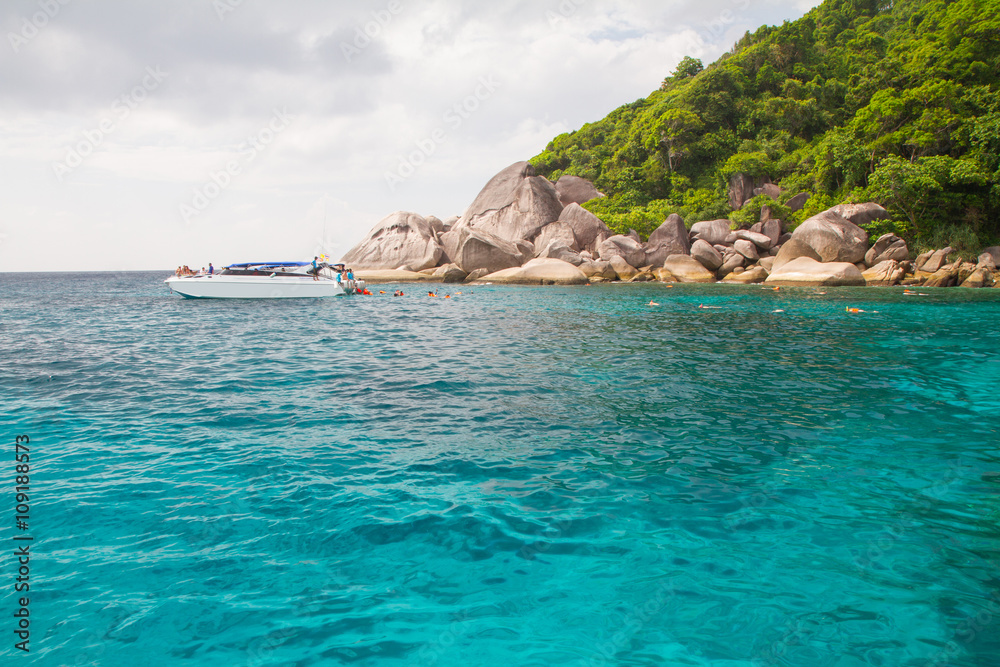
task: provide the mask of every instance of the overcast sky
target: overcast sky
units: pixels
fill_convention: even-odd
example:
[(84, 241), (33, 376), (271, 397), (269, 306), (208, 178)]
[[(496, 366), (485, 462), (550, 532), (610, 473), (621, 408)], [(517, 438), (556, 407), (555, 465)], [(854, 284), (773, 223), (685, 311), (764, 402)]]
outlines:
[(603, 117), (614, 108), (649, 94), (686, 54), (711, 63), (748, 29), (796, 18), (818, 2), (765, 0), (477, 0), (375, 0), (368, 2), (329, 0), (145, 0), (5, 0), (0, 11), (4, 40), (0, 51), (0, 271), (168, 269), (245, 261), (299, 260), (322, 250), (339, 258), (385, 215), (401, 209), (443, 218), (461, 213), (491, 176), (511, 163), (537, 155), (554, 136)]

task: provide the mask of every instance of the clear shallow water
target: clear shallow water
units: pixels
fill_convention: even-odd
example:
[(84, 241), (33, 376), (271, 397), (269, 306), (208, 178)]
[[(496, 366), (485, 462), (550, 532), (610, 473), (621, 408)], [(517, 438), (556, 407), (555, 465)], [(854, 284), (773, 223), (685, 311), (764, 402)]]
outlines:
[[(1000, 291), (927, 290), (929, 297), (905, 297), (895, 289), (764, 290), (757, 286), (441, 287), (461, 297), (431, 300), (415, 285), (406, 296), (287, 302), (186, 301), (166, 293), (161, 274), (0, 275), (0, 438), (12, 454), (15, 434), (32, 435), (32, 652), (16, 664), (49, 665), (818, 665), (1000, 665)], [(14, 594), (4, 585), (0, 656), (12, 657)], [(0, 522), (3, 554), (13, 542), (12, 516)], [(7, 556), (0, 563), (5, 581), (14, 570)]]

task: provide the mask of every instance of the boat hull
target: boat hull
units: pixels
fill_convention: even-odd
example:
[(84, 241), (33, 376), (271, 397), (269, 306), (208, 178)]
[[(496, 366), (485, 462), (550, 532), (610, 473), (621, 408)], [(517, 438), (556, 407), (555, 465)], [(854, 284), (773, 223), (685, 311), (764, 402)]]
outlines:
[(240, 276), (213, 275), (211, 276), (177, 277), (168, 278), (165, 282), (172, 291), (186, 298), (199, 299), (268, 299), (317, 298), (348, 295), (348, 286), (329, 279), (313, 280), (311, 276), (294, 277)]

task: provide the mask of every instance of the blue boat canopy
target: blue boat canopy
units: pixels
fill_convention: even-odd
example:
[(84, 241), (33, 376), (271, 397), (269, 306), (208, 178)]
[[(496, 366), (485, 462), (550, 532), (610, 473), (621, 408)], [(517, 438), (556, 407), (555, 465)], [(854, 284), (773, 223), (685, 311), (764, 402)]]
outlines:
[(223, 268), (235, 268), (237, 269), (255, 267), (272, 267), (276, 268), (283, 267), (298, 267), (307, 266), (311, 264), (310, 262), (254, 262), (250, 263), (234, 264)]

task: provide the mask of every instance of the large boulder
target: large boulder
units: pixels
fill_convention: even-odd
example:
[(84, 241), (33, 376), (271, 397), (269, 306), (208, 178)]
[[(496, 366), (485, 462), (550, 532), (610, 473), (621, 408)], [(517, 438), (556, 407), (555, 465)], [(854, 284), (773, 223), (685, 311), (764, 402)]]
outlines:
[(595, 253), (600, 242), (612, 236), (612, 232), (599, 218), (576, 203), (571, 203), (564, 208), (560, 214), (558, 221), (564, 223), (571, 228), (576, 239), (577, 247), (581, 250), (585, 250)]
[(760, 266), (754, 266), (740, 273), (731, 273), (724, 278), (724, 282), (742, 284), (754, 284), (763, 282), (768, 278), (768, 274), (767, 270)]
[(462, 283), (469, 275), (455, 264), (446, 264), (436, 269), (432, 274), (434, 278), (438, 278), (445, 283)]
[(718, 269), (717, 274), (721, 279), (738, 269), (744, 267), (747, 261), (745, 257), (734, 250), (729, 250), (723, 257), (723, 265)]
[(765, 183), (760, 187), (753, 190), (753, 195), (765, 195), (775, 201), (777, 201), (781, 193), (781, 189), (776, 185), (772, 183)]
[(979, 257), (977, 266), (985, 268), (989, 271), (997, 271), (997, 262), (992, 253), (984, 252)]
[(708, 271), (700, 262), (689, 255), (684, 254), (670, 255), (664, 262), (663, 267), (680, 282), (687, 283), (711, 283), (716, 282), (715, 277), (712, 272)]
[(905, 276), (905, 271), (896, 260), (886, 260), (868, 269), (862, 273), (867, 285), (872, 286), (891, 286), (899, 284)]
[(800, 257), (808, 257), (817, 261), (821, 261), (820, 255), (809, 245), (802, 241), (792, 238), (782, 244), (774, 260), (773, 268), (776, 269), (789, 262)]
[(355, 268), (370, 269), (385, 269), (390, 270), (405, 266), (414, 271), (418, 271), (437, 266), (442, 256), (442, 250), (433, 226), (423, 217), (414, 213), (400, 211), (392, 214), (383, 219), (374, 226), (366, 238), (348, 252), (341, 261)]
[(713, 245), (719, 244), (723, 244), (731, 232), (730, 221), (727, 219), (717, 219), (719, 220), (703, 221), (693, 224), (690, 231), (690, 237), (701, 239)]
[(934, 273), (938, 271), (947, 264), (948, 257), (955, 251), (950, 246), (945, 248), (922, 254), (917, 258), (916, 267), (918, 270), (930, 273)]
[(831, 209), (809, 218), (796, 228), (792, 235), (792, 240), (797, 240), (811, 247), (819, 256), (822, 262), (842, 262), (855, 263), (863, 260), (868, 247), (868, 235), (866, 231)]
[(889, 233), (881, 236), (867, 252), (865, 256), (865, 264), (872, 267), (885, 261), (894, 260), (898, 262), (907, 260), (909, 256), (909, 250), (905, 241), (894, 234)]
[(778, 246), (782, 233), (782, 224), (780, 220), (774, 219), (767, 219), (762, 225), (761, 233), (769, 238), (771, 242), (770, 247)]
[(988, 255), (993, 261), (994, 267), (1000, 267), (1000, 246), (993, 246), (985, 249), (979, 259), (982, 260), (984, 255)]
[(601, 259), (608, 260), (615, 256), (620, 256), (629, 264), (634, 267), (641, 267), (646, 265), (646, 252), (641, 243), (628, 236), (620, 235), (615, 235), (600, 243), (598, 250)]
[(586, 260), (577, 267), (589, 278), (598, 278), (606, 280), (616, 280), (617, 274), (610, 262), (602, 260)]
[(580, 205), (594, 199), (604, 197), (589, 180), (576, 176), (563, 174), (555, 183), (555, 187), (559, 200), (564, 206), (568, 206), (574, 203)]
[(564, 244), (569, 248), (576, 251), (580, 249), (573, 230), (567, 223), (563, 222), (555, 221), (543, 227), (539, 233), (532, 241), (535, 247), (536, 255), (552, 241), (558, 241)]
[(830, 209), (832, 211), (843, 217), (856, 225), (861, 226), (869, 224), (875, 220), (886, 219), (890, 217), (887, 211), (880, 205), (873, 202), (858, 204), (844, 204), (838, 205)]
[(961, 287), (974, 288), (991, 287), (994, 283), (992, 272), (984, 267), (977, 267), (965, 281), (961, 283)]
[(947, 266), (939, 269), (930, 276), (923, 285), (923, 287), (949, 287), (959, 284), (958, 278), (959, 270), (958, 266)]
[(754, 262), (760, 258), (757, 247), (750, 241), (742, 239), (739, 239), (734, 242), (734, 249), (740, 254), (752, 262)]
[(578, 266), (586, 260), (576, 251), (570, 248), (561, 239), (553, 239), (541, 251), (536, 251), (535, 256), (538, 257), (559, 259)]
[(810, 198), (812, 194), (808, 193), (799, 193), (790, 198), (785, 204), (792, 213), (796, 212), (802, 209)]
[(765, 251), (770, 249), (774, 244), (771, 238), (764, 234), (750, 230), (741, 230), (733, 231), (726, 239), (726, 243), (734, 243), (738, 240), (745, 240), (751, 242), (760, 249)]
[(716, 271), (723, 265), (723, 255), (718, 252), (712, 245), (701, 239), (696, 239), (692, 245), (690, 253), (692, 257), (698, 260), (706, 268), (711, 271)]
[(631, 281), (640, 271), (630, 264), (621, 256), (616, 255), (610, 257), (609, 261), (610, 265), (615, 272), (619, 280), (624, 281)]
[(455, 264), (462, 270), (469, 274), (478, 269), (484, 269), (491, 273), (504, 269), (519, 266), (532, 254), (525, 254), (525, 248), (478, 229), (463, 227), (440, 235), (444, 250), (450, 262)]
[(546, 179), (536, 175), (532, 166), (526, 162), (519, 162), (505, 169), (491, 179), (452, 229), (472, 228), (510, 242), (534, 238), (544, 226), (559, 219), (563, 206), (553, 185)]
[(688, 232), (681, 217), (677, 214), (671, 214), (658, 228), (651, 233), (646, 243), (647, 263), (657, 267), (662, 266), (667, 257), (674, 254), (689, 254), (691, 245)]
[(484, 282), (522, 284), (543, 284), (574, 285), (587, 283), (588, 279), (579, 268), (561, 260), (548, 258), (536, 258), (519, 267), (515, 267), (491, 273), (480, 279)]
[(753, 177), (743, 173), (736, 173), (730, 176), (728, 201), (731, 208), (735, 210), (742, 208), (743, 204), (753, 196), (754, 185), (755, 186)]
[(799, 257), (775, 269), (766, 280), (765, 284), (801, 286), (863, 286), (867, 283), (858, 268), (853, 264), (846, 262), (839, 262), (821, 263), (809, 257)]

